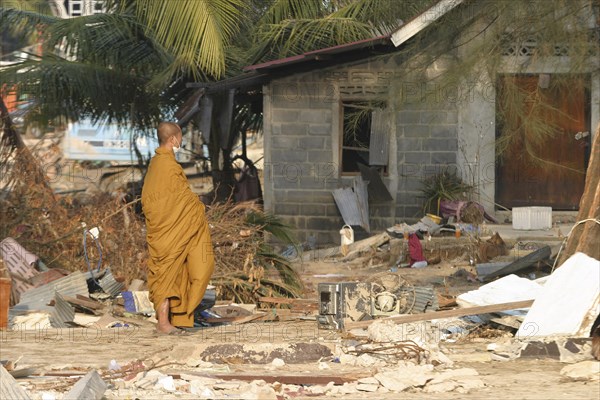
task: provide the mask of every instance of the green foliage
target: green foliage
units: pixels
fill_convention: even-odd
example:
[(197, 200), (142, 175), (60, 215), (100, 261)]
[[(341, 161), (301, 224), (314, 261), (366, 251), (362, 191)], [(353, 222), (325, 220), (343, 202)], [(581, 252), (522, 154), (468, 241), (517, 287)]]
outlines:
[(464, 183), (454, 170), (445, 167), (441, 172), (423, 179), (421, 190), (424, 199), (423, 208), (424, 213), (430, 213), (437, 214), (438, 200), (460, 200), (467, 199), (474, 189), (473, 186)]

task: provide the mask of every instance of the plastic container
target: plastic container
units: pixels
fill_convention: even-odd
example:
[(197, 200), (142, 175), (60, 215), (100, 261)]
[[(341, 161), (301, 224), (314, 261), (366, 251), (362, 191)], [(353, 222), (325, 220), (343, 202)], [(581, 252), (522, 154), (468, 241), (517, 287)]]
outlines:
[(341, 245), (345, 245), (347, 246), (353, 243), (354, 243), (354, 233), (352, 228), (348, 225), (344, 225), (339, 232), (340, 233), (341, 241)]
[(439, 225), (441, 223), (442, 219), (442, 218), (436, 215), (432, 214), (426, 214), (426, 216), (433, 220), (435, 223)]
[(552, 227), (552, 207), (538, 207), (513, 207), (512, 212), (512, 227), (516, 230), (546, 230)]
[(11, 278), (0, 278), (0, 329), (6, 329), (8, 324), (8, 314), (10, 302), (11, 284)]

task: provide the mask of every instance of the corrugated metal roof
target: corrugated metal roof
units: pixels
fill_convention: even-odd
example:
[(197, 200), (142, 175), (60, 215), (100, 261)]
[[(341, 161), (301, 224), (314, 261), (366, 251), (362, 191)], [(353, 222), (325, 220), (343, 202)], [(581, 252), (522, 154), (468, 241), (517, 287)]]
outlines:
[(370, 232), (369, 211), (368, 194), (367, 187), (368, 183), (364, 181), (360, 175), (355, 177), (354, 184), (354, 189), (356, 196), (358, 200), (358, 204), (361, 215), (361, 219), (362, 221), (361, 226), (368, 232)]
[(46, 305), (54, 298), (56, 291), (65, 296), (75, 297), (79, 295), (89, 296), (87, 281), (83, 272), (75, 272), (69, 275), (51, 282), (43, 286), (26, 291), (21, 296), (20, 302), (10, 309), (11, 314), (18, 314), (23, 312), (32, 310), (43, 311), (52, 311), (53, 307)]
[(413, 313), (423, 313), (426, 311), (433, 311), (439, 309), (439, 304), (437, 299), (437, 295), (434, 288), (431, 286), (421, 286), (408, 289), (409, 288), (402, 290), (409, 293), (409, 297), (414, 292), (415, 300), (412, 309), (408, 312)]
[(298, 63), (305, 61), (318, 60), (319, 56), (337, 54), (382, 44), (391, 44), (391, 35), (383, 35), (377, 37), (365, 39), (354, 42), (343, 44), (321, 49), (306, 52), (302, 54), (274, 60), (262, 63), (244, 67), (243, 71), (250, 71), (274, 69)]
[(52, 327), (57, 328), (66, 328), (71, 326), (68, 322), (73, 322), (75, 314), (75, 309), (59, 294), (61, 293), (56, 292), (54, 297), (55, 303), (54, 307), (50, 315), (49, 319)]
[(99, 285), (103, 290), (106, 293), (112, 296), (116, 296), (120, 294), (124, 287), (124, 284), (120, 282), (117, 282), (109, 269), (107, 269), (103, 277), (98, 280)]
[(346, 225), (355, 226), (362, 226), (362, 218), (358, 203), (357, 198), (354, 192), (351, 188), (340, 188), (332, 191), (336, 204)]

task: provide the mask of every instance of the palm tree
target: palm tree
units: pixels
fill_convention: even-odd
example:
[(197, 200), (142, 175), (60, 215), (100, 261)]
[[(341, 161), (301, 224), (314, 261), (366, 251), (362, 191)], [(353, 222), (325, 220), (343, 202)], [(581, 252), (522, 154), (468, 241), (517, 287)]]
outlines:
[(111, 122), (128, 123), (141, 128), (150, 126), (174, 107), (178, 99), (185, 94), (185, 80), (217, 79), (225, 73), (226, 50), (239, 27), (245, 8), (243, 0), (210, 0), (166, 2), (146, 0), (108, 2), (108, 13), (63, 19), (51, 15), (47, 12), (39, 12), (5, 7), (0, 8), (0, 23), (31, 36), (38, 35), (42, 41), (42, 52), (2, 70), (0, 84), (10, 86), (17, 85), (20, 93), (33, 97), (39, 106), (35, 114), (45, 121), (56, 117), (106, 119)]

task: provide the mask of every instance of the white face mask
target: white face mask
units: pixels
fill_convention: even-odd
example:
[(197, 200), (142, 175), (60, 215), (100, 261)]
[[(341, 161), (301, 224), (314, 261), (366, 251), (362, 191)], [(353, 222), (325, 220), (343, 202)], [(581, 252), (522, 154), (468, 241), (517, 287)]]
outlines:
[(180, 145), (176, 146), (173, 146), (172, 148), (174, 153), (177, 154), (175, 153), (179, 152), (180, 148)]

